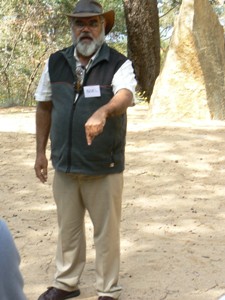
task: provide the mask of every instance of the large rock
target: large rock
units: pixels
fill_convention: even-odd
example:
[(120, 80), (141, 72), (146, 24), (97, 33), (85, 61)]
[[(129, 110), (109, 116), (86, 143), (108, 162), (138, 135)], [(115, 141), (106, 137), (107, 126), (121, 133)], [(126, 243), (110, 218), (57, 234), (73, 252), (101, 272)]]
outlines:
[(150, 103), (150, 112), (151, 118), (156, 119), (163, 118), (176, 120), (188, 118), (203, 119), (214, 119), (225, 120), (225, 64), (224, 41), (224, 32), (222, 27), (208, 0), (183, 0), (179, 15), (175, 24), (173, 35), (162, 71), (156, 81)]

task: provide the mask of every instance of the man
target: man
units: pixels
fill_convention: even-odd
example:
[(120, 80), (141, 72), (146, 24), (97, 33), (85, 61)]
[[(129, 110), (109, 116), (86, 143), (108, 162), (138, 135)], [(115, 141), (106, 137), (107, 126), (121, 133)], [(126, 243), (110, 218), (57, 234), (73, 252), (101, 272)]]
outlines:
[(67, 14), (71, 24), (73, 40), (73, 46), (66, 48), (51, 55), (43, 73), (35, 97), (38, 102), (36, 116), (36, 123), (37, 155), (35, 165), (36, 176), (44, 183), (47, 179), (47, 169), (46, 146), (50, 132), (51, 146), (51, 157), (55, 172), (53, 186), (53, 192), (57, 208), (59, 230), (56, 260), (57, 270), (53, 286), (40, 296), (38, 300), (62, 300), (78, 296), (80, 292), (78, 286), (85, 263), (86, 250), (85, 245), (84, 219), (85, 211), (88, 211), (94, 227), (94, 240), (96, 251), (96, 284), (99, 300), (109, 300), (118, 299), (121, 293), (121, 288), (118, 284), (120, 252), (120, 242), (119, 235), (123, 181), (125, 137), (126, 133), (126, 109), (133, 104), (134, 93), (136, 82), (131, 62), (126, 57), (109, 47), (104, 41), (114, 24), (114, 11), (103, 12), (102, 6), (96, 1), (80, 0), (76, 5), (72, 14)]

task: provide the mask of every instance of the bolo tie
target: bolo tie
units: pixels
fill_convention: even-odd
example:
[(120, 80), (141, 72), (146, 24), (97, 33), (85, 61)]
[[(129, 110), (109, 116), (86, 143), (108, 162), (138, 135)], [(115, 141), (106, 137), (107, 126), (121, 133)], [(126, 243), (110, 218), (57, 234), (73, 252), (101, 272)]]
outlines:
[(76, 67), (75, 72), (75, 78), (74, 89), (76, 94), (75, 97), (74, 103), (76, 102), (79, 96), (82, 91), (83, 87), (83, 83), (85, 74), (85, 67), (81, 65), (80, 65)]

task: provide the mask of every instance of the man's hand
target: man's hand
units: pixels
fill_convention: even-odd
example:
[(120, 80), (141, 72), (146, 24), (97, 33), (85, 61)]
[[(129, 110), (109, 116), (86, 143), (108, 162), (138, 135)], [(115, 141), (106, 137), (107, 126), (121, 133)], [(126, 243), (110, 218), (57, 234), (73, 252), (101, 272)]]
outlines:
[(120, 115), (126, 112), (127, 108), (132, 104), (133, 100), (133, 96), (132, 92), (126, 89), (120, 89), (108, 103), (97, 110), (87, 121), (85, 125), (86, 138), (87, 140), (88, 145), (91, 145), (94, 138), (98, 135), (103, 132), (103, 129), (105, 125), (106, 121), (106, 118)]
[(45, 155), (44, 154), (42, 155), (37, 155), (34, 168), (35, 170), (36, 175), (42, 183), (45, 183), (47, 181), (48, 173), (48, 161)]
[(103, 107), (97, 110), (88, 120), (85, 125), (85, 129), (87, 142), (88, 145), (91, 145), (94, 138), (104, 131), (103, 130), (106, 122), (106, 113), (104, 107), (103, 105)]

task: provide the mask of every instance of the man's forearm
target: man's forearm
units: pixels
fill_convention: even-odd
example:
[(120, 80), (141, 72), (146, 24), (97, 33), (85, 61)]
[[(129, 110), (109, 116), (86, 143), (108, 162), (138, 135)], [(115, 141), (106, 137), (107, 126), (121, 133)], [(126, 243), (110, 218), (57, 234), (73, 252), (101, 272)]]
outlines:
[(45, 154), (47, 144), (50, 130), (51, 122), (51, 112), (52, 106), (51, 102), (39, 102), (37, 106), (36, 115), (36, 149), (37, 155), (40, 154)]
[(115, 95), (109, 103), (102, 107), (104, 109), (106, 114), (106, 118), (114, 116), (120, 115), (126, 112), (127, 108), (132, 105), (133, 100), (133, 96), (132, 92), (126, 89), (122, 89)]

